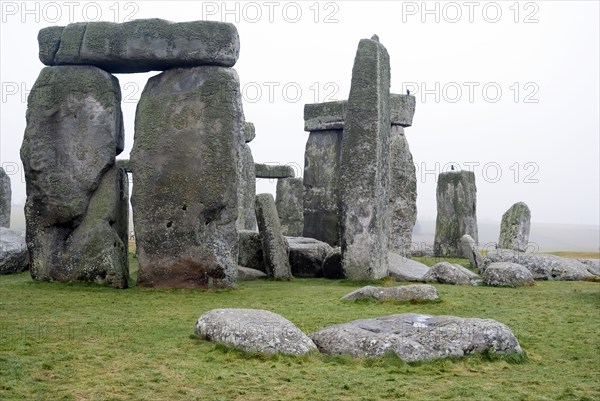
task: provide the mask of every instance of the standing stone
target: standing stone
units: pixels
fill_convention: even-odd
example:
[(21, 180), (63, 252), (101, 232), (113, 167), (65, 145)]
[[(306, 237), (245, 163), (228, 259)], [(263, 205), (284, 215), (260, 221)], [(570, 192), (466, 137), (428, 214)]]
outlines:
[(416, 171), (412, 156), (404, 132), (404, 128), (400, 126), (394, 125), (391, 128), (390, 151), (390, 178), (389, 191), (391, 223), (390, 231), (389, 244), (390, 251), (405, 255), (409, 255), (412, 239), (412, 233), (417, 217), (417, 209), (416, 204), (417, 194)]
[(10, 228), (11, 204), (11, 197), (12, 195), (10, 178), (0, 166), (0, 227)]
[(510, 249), (524, 252), (527, 248), (530, 230), (531, 213), (529, 207), (524, 202), (518, 202), (513, 205), (504, 213), (502, 217), (499, 241), (499, 247), (502, 249)]
[(128, 268), (126, 228), (121, 227), (124, 212), (122, 198), (125, 184), (119, 169), (115, 166), (115, 156), (123, 150), (123, 129), (120, 105), (121, 96), (118, 80), (104, 71), (92, 66), (63, 66), (43, 68), (28, 97), (27, 124), (21, 149), (27, 187), (27, 198), (25, 210), (27, 241), (31, 262), (30, 270), (33, 280), (68, 281), (79, 280), (92, 281), (124, 289), (128, 284)]
[(377, 279), (387, 276), (388, 270), (388, 242), (389, 226), (388, 203), (389, 168), (388, 153), (390, 138), (390, 65), (387, 50), (376, 40), (363, 39), (359, 43), (354, 64), (346, 119), (341, 147), (340, 207), (341, 217), (341, 243), (343, 268), (349, 278), (354, 280)]
[(268, 276), (280, 280), (288, 280), (292, 278), (291, 269), (287, 249), (286, 241), (282, 233), (278, 215), (273, 196), (268, 193), (256, 195), (256, 212), (258, 227), (262, 245), (265, 269)]
[(437, 204), (437, 214), (434, 244), (434, 256), (451, 257), (467, 257), (462, 250), (461, 237), (467, 233), (478, 243), (478, 235), (476, 213), (476, 195), (475, 174), (470, 171), (451, 171), (439, 174), (436, 194)]
[(472, 268), (479, 269), (483, 266), (483, 258), (478, 248), (478, 245), (470, 235), (466, 234), (461, 237), (461, 241), (463, 253), (463, 255), (469, 259), (470, 264)]
[(276, 193), (276, 206), (278, 215), (280, 219), (281, 228), (283, 235), (297, 237), (302, 236), (304, 222), (303, 209), (303, 199), (304, 187), (302, 178), (281, 178), (277, 180)]
[(236, 229), (238, 214), (239, 152), (243, 144), (243, 128), (244, 120), (238, 76), (234, 69), (219, 67), (173, 68), (149, 79), (138, 103), (135, 124), (135, 136), (131, 159), (134, 177), (132, 201), (138, 259), (139, 263), (138, 284), (147, 287), (179, 287), (220, 288), (233, 287), (236, 281), (238, 252), (238, 235)]
[(239, 202), (237, 226), (238, 230), (257, 230), (256, 224), (255, 205), (254, 205), (256, 193), (256, 176), (255, 165), (251, 149), (247, 143), (243, 143), (240, 154), (240, 182), (238, 190), (239, 194)]

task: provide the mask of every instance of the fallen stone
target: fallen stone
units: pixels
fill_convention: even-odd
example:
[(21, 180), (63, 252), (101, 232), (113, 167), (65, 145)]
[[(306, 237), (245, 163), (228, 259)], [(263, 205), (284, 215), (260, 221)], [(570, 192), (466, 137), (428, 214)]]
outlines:
[(304, 191), (303, 178), (281, 178), (277, 180), (276, 193), (276, 206), (278, 215), (280, 219), (281, 228), (284, 235), (297, 237), (302, 235), (304, 223), (303, 197)]
[(235, 65), (239, 55), (239, 38), (237, 30), (233, 24), (213, 21), (196, 21), (175, 23), (156, 18), (133, 20), (125, 23), (95, 22), (72, 23), (64, 27), (52, 27), (41, 29), (38, 36), (40, 60), (46, 65), (92, 65), (112, 73), (131, 73), (166, 70), (181, 67), (191, 67), (211, 65), (229, 67)]
[(341, 247), (336, 247), (326, 256), (323, 262), (322, 272), (324, 277), (328, 279), (345, 279), (346, 277), (345, 271), (344, 271), (341, 258)]
[(410, 127), (412, 124), (413, 117), (415, 113), (416, 101), (415, 97), (411, 95), (401, 94), (390, 94), (390, 120), (392, 125), (397, 125), (403, 127)]
[(255, 128), (254, 124), (250, 122), (246, 122), (244, 128), (244, 139), (246, 143), (250, 142), (255, 138), (256, 134)]
[(323, 263), (326, 258), (333, 250), (328, 244), (311, 238), (297, 237), (291, 237), (286, 237), (289, 247), (289, 257), (292, 273), (294, 277), (323, 277), (322, 269)]
[(484, 284), (492, 286), (508, 286), (513, 287), (531, 285), (535, 282), (531, 273), (527, 268), (518, 264), (509, 262), (494, 262), (487, 267), (482, 278)]
[(238, 230), (256, 230), (257, 228), (255, 209), (256, 185), (256, 176), (255, 165), (251, 150), (248, 144), (244, 143), (240, 152), (239, 184), (238, 191), (239, 202), (238, 207), (238, 217), (237, 226)]
[(580, 262), (584, 264), (588, 267), (588, 271), (594, 275), (599, 276), (600, 276), (600, 259), (576, 259)]
[(381, 356), (389, 352), (393, 352), (404, 361), (411, 362), (453, 357), (461, 357), (489, 350), (498, 354), (515, 353), (523, 353), (520, 345), (511, 330), (503, 324), (491, 319), (462, 318), (451, 316), (435, 316), (407, 313), (369, 319), (364, 319), (331, 326), (309, 335), (322, 353), (349, 355), (355, 357), (370, 357)]
[(427, 266), (421, 263), (392, 252), (388, 252), (389, 270), (389, 276), (394, 278), (398, 281), (424, 281), (424, 277), (430, 268)]
[(220, 343), (227, 346), (237, 348), (249, 352), (258, 352), (272, 354), (279, 353), (297, 355), (302, 355), (317, 349), (315, 344), (290, 321), (270, 311), (250, 309), (215, 309), (203, 314), (196, 322), (195, 333), (203, 339)]
[(265, 164), (255, 163), (256, 178), (271, 179), (287, 178), (291, 178), (295, 177), (295, 173), (292, 166), (284, 165), (269, 165)]
[(10, 177), (7, 175), (2, 167), (0, 167), (0, 227), (10, 228), (11, 204), (11, 199), (12, 195)]
[(431, 281), (444, 284), (465, 285), (470, 284), (471, 276), (461, 269), (454, 265), (447, 262), (439, 262), (430, 268), (428, 272), (423, 276), (424, 281)]
[(470, 265), (472, 268), (479, 269), (483, 264), (483, 258), (474, 239), (470, 235), (466, 234), (461, 237), (461, 242), (463, 254), (469, 259)]
[(12, 230), (4, 227), (0, 227), (0, 274), (11, 274), (20, 273), (28, 269), (29, 263), (29, 256), (25, 236), (25, 231)]
[(274, 200), (271, 194), (267, 193), (257, 195), (255, 203), (258, 227), (261, 240), (265, 268), (268, 276), (280, 280), (288, 280), (292, 278), (291, 268), (288, 255), (286, 241), (282, 233)]
[(245, 267), (265, 272), (264, 259), (261, 240), (259, 233), (257, 231), (243, 230), (238, 231), (239, 237), (239, 249), (238, 264)]
[(350, 301), (364, 299), (374, 299), (380, 301), (418, 301), (435, 300), (439, 298), (438, 292), (436, 288), (430, 285), (422, 284), (413, 284), (404, 286), (386, 287), (366, 286), (356, 290), (342, 297), (342, 300), (348, 300)]
[(237, 280), (240, 281), (250, 281), (268, 277), (267, 276), (264, 272), (254, 269), (242, 266), (238, 266), (238, 271)]
[(344, 127), (348, 102), (345, 100), (341, 101), (334, 101), (321, 103), (305, 104), (304, 109), (304, 130), (312, 132), (317, 131), (338, 130), (342, 130)]
[(503, 249), (510, 249), (524, 252), (527, 248), (529, 244), (529, 240), (531, 213), (529, 208), (524, 202), (518, 202), (513, 205), (503, 214), (501, 224), (499, 242), (499, 247)]

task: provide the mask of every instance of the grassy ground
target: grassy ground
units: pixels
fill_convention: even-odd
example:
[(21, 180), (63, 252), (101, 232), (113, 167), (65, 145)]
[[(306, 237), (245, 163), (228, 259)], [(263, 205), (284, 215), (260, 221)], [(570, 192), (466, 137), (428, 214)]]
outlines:
[[(311, 279), (283, 282), (261, 281), (240, 283), (238, 290), (205, 292), (186, 290), (149, 290), (138, 288), (116, 290), (88, 284), (35, 283), (25, 274), (0, 277), (0, 400), (212, 400), (268, 401), (279, 400), (594, 400), (600, 399), (600, 284), (587, 282), (541, 282), (532, 287), (522, 289), (437, 285), (443, 302), (413, 304), (407, 303), (341, 302), (339, 298), (360, 285), (346, 282)], [(192, 333), (196, 319), (210, 309), (223, 307), (263, 308), (282, 314), (307, 332), (315, 331), (327, 325), (361, 318), (408, 312), (492, 318), (512, 328), (527, 354), (526, 360), (519, 362), (487, 355), (425, 363), (407, 364), (394, 357), (359, 359), (314, 354), (302, 357), (250, 355), (197, 339)]]
[(557, 251), (555, 252), (548, 252), (551, 254), (567, 258), (573, 258), (577, 259), (578, 258), (600, 259), (600, 252), (596, 251), (586, 252), (581, 252), (561, 251)]

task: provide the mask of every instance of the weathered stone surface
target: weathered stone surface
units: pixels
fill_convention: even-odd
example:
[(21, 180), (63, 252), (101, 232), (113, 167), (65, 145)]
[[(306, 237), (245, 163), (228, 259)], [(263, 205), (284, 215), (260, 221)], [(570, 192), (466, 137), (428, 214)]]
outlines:
[(348, 102), (345, 100), (341, 101), (334, 101), (321, 103), (305, 104), (304, 109), (304, 130), (312, 132), (319, 131), (338, 130), (342, 130), (344, 127)]
[(245, 143), (249, 143), (250, 142), (255, 138), (256, 134), (255, 125), (251, 122), (245, 122), (244, 131), (244, 137)]
[(261, 271), (266, 272), (264, 264), (264, 258), (262, 248), (262, 244), (260, 236), (257, 231), (243, 230), (238, 231), (239, 237), (239, 251), (238, 264), (242, 266)]
[(529, 270), (523, 266), (515, 263), (507, 262), (494, 262), (487, 267), (482, 277), (484, 284), (492, 286), (506, 286), (515, 287), (520, 286), (531, 285), (535, 282), (533, 276)]
[(267, 164), (255, 163), (256, 178), (271, 179), (287, 178), (291, 178), (295, 177), (295, 172), (293, 166), (283, 165), (273, 165)]
[(150, 78), (141, 96), (136, 113), (136, 130), (131, 160), (134, 176), (132, 201), (139, 265), (138, 284), (147, 287), (179, 287), (222, 288), (235, 286), (238, 256), (238, 236), (235, 223), (238, 217), (239, 151), (243, 145), (243, 128), (244, 120), (238, 76), (234, 69), (219, 67), (196, 67), (172, 69)]
[(483, 258), (474, 239), (470, 235), (466, 234), (461, 237), (461, 242), (463, 253), (469, 260), (471, 268), (479, 269), (483, 264)]
[(11, 200), (12, 194), (10, 177), (7, 175), (2, 167), (0, 167), (0, 227), (10, 228), (11, 204)]
[(588, 271), (594, 275), (599, 276), (600, 276), (600, 259), (576, 259), (580, 262), (586, 265), (588, 269)]
[(371, 298), (380, 301), (414, 301), (435, 300), (440, 297), (436, 288), (430, 285), (422, 284), (412, 284), (403, 286), (387, 287), (366, 286), (352, 292), (342, 297), (342, 300), (354, 300), (367, 299)]
[(434, 255), (445, 257), (466, 257), (463, 252), (460, 238), (467, 233), (478, 243), (478, 235), (476, 213), (476, 193), (475, 176), (472, 171), (450, 171), (439, 174), (436, 194), (437, 202), (437, 214), (434, 247)]
[(270, 311), (250, 309), (214, 309), (204, 314), (197, 320), (195, 332), (199, 337), (250, 352), (275, 353), (301, 355), (316, 350), (315, 344), (290, 321)]
[(120, 159), (116, 160), (116, 166), (121, 169), (128, 173), (131, 173), (132, 171), (131, 165), (129, 160), (127, 159)]
[(257, 230), (255, 210), (256, 182), (256, 174), (254, 161), (250, 147), (246, 143), (242, 145), (240, 153), (240, 160), (239, 177), (240, 181), (238, 189), (239, 202), (238, 209), (238, 219), (237, 224), (238, 230)]
[(390, 170), (389, 197), (390, 217), (391, 215), (389, 242), (389, 250), (395, 252), (403, 254), (407, 254), (410, 249), (412, 241), (412, 233), (417, 217), (417, 208), (416, 204), (417, 194), (416, 171), (412, 156), (404, 133), (404, 129), (400, 126), (392, 126), (391, 130), (389, 154)]
[(415, 261), (403, 256), (392, 252), (388, 252), (389, 270), (389, 276), (394, 278), (399, 281), (424, 281), (424, 277), (430, 268), (422, 263)]
[(388, 154), (390, 139), (390, 112), (389, 107), (390, 71), (389, 56), (386, 49), (378, 41), (363, 39), (359, 43), (354, 63), (346, 120), (341, 146), (340, 208), (342, 264), (348, 278), (356, 280), (377, 279), (387, 276), (388, 272), (387, 252), (388, 248), (389, 222), (388, 208), (389, 166)]
[(135, 20), (123, 23), (99, 22), (87, 22), (70, 24), (65, 27), (51, 27), (42, 29), (38, 36), (40, 61), (47, 65), (92, 65), (113, 73), (129, 73), (166, 70), (178, 67), (190, 67), (212, 65), (231, 67), (236, 63), (239, 55), (239, 37), (236, 27), (229, 23), (206, 21), (196, 21), (175, 23), (156, 18)]
[(445, 262), (439, 262), (430, 268), (423, 278), (426, 281), (438, 282), (444, 284), (448, 284), (463, 285), (470, 284), (471, 276), (455, 265)]
[(25, 235), (25, 231), (12, 230), (4, 227), (0, 227), (0, 274), (11, 274), (20, 273), (27, 269), (29, 265), (29, 257)]
[(462, 318), (451, 316), (436, 316), (407, 313), (369, 319), (356, 320), (347, 323), (330, 326), (318, 332), (309, 335), (322, 353), (331, 354), (342, 354), (357, 357), (381, 356), (388, 352), (393, 352), (406, 362), (410, 362), (451, 357), (460, 357), (488, 350), (498, 353), (522, 353), (521, 347), (511, 330), (503, 324), (491, 319)]
[(291, 268), (288, 255), (286, 240), (282, 234), (278, 215), (272, 194), (266, 193), (257, 195), (255, 203), (258, 227), (261, 240), (265, 270), (268, 276), (280, 280), (288, 280), (292, 278)]
[(401, 94), (390, 94), (390, 120), (392, 125), (397, 125), (403, 127), (410, 127), (412, 124), (413, 117), (415, 113), (416, 101), (415, 97), (411, 95)]
[(304, 221), (303, 236), (326, 242), (332, 246), (340, 246), (339, 192), (340, 161), (342, 130), (325, 130), (327, 131), (311, 132), (307, 141), (304, 156)]
[(532, 273), (534, 280), (584, 280), (593, 276), (588, 270), (588, 266), (574, 259), (563, 258), (558, 256), (546, 254), (529, 254), (514, 250), (500, 249), (494, 249), (489, 251), (484, 262), (484, 274), (488, 266), (493, 262), (510, 262), (519, 264), (525, 267)]
[(297, 237), (291, 237), (286, 237), (289, 247), (289, 258), (293, 276), (296, 277), (323, 277), (322, 268), (325, 258), (334, 250), (328, 244), (311, 238)]
[(303, 203), (303, 199), (304, 187), (302, 178), (282, 178), (277, 180), (276, 193), (276, 206), (281, 226), (282, 232), (284, 235), (297, 237), (302, 235), (304, 222)]
[(502, 216), (499, 241), (499, 247), (503, 249), (510, 249), (524, 252), (527, 248), (529, 241), (531, 213), (529, 208), (524, 202), (517, 202), (508, 209)]
[(237, 280), (240, 281), (248, 281), (255, 280), (268, 277), (267, 276), (264, 272), (254, 269), (242, 266), (238, 266), (238, 271)]
[(87, 280), (122, 288), (128, 284), (127, 229), (119, 226), (126, 220), (127, 209), (122, 210), (122, 198), (127, 195), (122, 171), (115, 167), (115, 157), (123, 148), (123, 132), (119, 84), (116, 78), (95, 67), (83, 66), (44, 67), (33, 87), (28, 99), (27, 122), (21, 153), (27, 186), (27, 199), (25, 210), (28, 249), (31, 260), (30, 273), (35, 280), (58, 281)]
[(323, 262), (322, 272), (324, 277), (328, 279), (346, 279), (346, 274), (343, 268), (342, 262), (341, 247), (335, 247), (325, 258)]

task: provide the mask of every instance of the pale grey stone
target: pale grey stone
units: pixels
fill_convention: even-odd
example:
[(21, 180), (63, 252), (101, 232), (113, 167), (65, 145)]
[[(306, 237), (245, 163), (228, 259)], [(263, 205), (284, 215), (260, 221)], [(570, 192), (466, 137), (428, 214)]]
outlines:
[(267, 276), (264, 272), (254, 269), (242, 266), (238, 266), (238, 270), (237, 279), (239, 281), (250, 281), (268, 277)]
[(482, 277), (484, 284), (492, 286), (507, 286), (514, 287), (527, 285), (531, 285), (535, 282), (533, 276), (529, 270), (523, 266), (515, 263), (507, 262), (493, 262), (487, 267)]
[(464, 271), (453, 264), (446, 262), (439, 262), (430, 268), (428, 272), (423, 276), (424, 281), (431, 281), (444, 284), (465, 285), (470, 284), (471, 276)]
[(282, 232), (284, 235), (297, 237), (302, 236), (304, 222), (303, 201), (304, 187), (302, 178), (281, 178), (277, 180), (276, 193), (276, 206), (281, 226)]
[(388, 253), (389, 269), (389, 275), (399, 281), (424, 281), (424, 277), (430, 269), (429, 267), (419, 262), (413, 260), (401, 255), (391, 252)]
[(264, 264), (264, 259), (261, 240), (259, 233), (257, 231), (243, 230), (238, 231), (239, 239), (239, 251), (238, 264), (242, 266), (261, 271), (266, 272)]
[(315, 344), (301, 331), (293, 323), (281, 316), (269, 311), (252, 309), (215, 309), (203, 314), (197, 321), (194, 332), (203, 339), (216, 342), (249, 352), (258, 352), (272, 354), (276, 353), (298, 355), (302, 355), (316, 350)]
[(588, 267), (588, 271), (593, 274), (597, 276), (600, 276), (600, 259), (576, 259), (580, 262), (584, 264)]
[(255, 128), (254, 124), (250, 122), (246, 122), (244, 128), (244, 138), (246, 143), (250, 142), (255, 138), (256, 134)]
[(472, 268), (478, 269), (482, 266), (483, 262), (483, 258), (474, 239), (470, 235), (466, 234), (461, 237), (461, 242), (463, 254), (465, 256), (469, 259), (470, 264)]
[(237, 226), (238, 230), (257, 230), (255, 210), (256, 182), (256, 176), (255, 165), (251, 150), (248, 144), (244, 143), (241, 148), (239, 161), (240, 167), (238, 194), (239, 200)]
[(342, 297), (342, 300), (347, 300), (374, 299), (380, 301), (416, 301), (437, 300), (439, 296), (437, 289), (431, 285), (423, 284), (412, 284), (402, 286), (388, 287), (366, 286), (356, 290)]
[(0, 227), (0, 274), (11, 274), (20, 273), (26, 270), (29, 265), (29, 257), (25, 235), (25, 231), (13, 230), (4, 227)]
[(0, 227), (10, 228), (11, 206), (11, 200), (12, 194), (10, 177), (7, 175), (2, 167), (0, 167)]
[(412, 124), (413, 117), (415, 113), (416, 101), (415, 97), (411, 95), (401, 94), (390, 94), (390, 120), (392, 125), (397, 125), (403, 127), (410, 127)]
[(529, 244), (529, 240), (531, 213), (529, 208), (524, 202), (517, 202), (508, 209), (502, 216), (499, 241), (499, 247), (503, 249), (510, 249), (524, 252)]
[(322, 267), (324, 260), (334, 249), (328, 244), (311, 238), (297, 237), (291, 237), (286, 237), (289, 247), (289, 257), (292, 273), (294, 277), (323, 277)]
[(255, 163), (256, 178), (271, 179), (287, 178), (291, 178), (295, 177), (295, 172), (293, 166)]
[(265, 268), (268, 276), (280, 280), (288, 280), (292, 278), (291, 268), (287, 248), (287, 242), (282, 234), (278, 215), (272, 194), (266, 193), (257, 195), (255, 203), (258, 227), (261, 240)]

